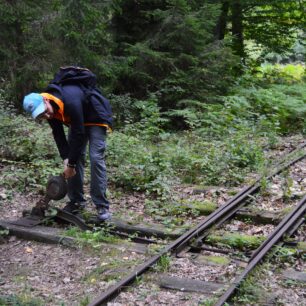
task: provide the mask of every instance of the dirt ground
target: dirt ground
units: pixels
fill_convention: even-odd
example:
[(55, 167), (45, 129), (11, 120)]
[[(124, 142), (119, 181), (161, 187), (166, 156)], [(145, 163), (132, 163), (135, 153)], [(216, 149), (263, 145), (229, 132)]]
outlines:
[[(17, 298), (25, 305), (30, 302), (34, 305), (87, 305), (92, 298), (98, 295), (141, 262), (151, 254), (140, 254), (124, 249), (102, 246), (88, 247), (80, 245), (75, 248), (26, 241), (12, 237), (0, 236), (0, 258), (0, 305), (2, 305), (1, 297), (8, 297), (12, 300)], [(112, 306), (139, 305), (200, 305), (199, 300), (204, 305), (209, 305), (210, 298), (199, 294), (162, 290), (155, 283), (150, 285), (140, 280), (137, 287), (132, 287), (108, 304)], [(292, 268), (302, 272), (306, 272), (305, 262), (301, 258), (296, 264), (287, 263), (269, 266), (263, 270), (263, 276), (259, 283), (259, 287), (267, 293), (275, 294), (274, 305), (299, 306), (306, 305), (306, 292), (305, 285), (284, 280), (282, 276), (282, 270)], [(110, 199), (112, 204), (111, 211), (114, 215), (132, 223), (157, 223), (158, 219), (147, 213), (147, 196), (143, 193), (125, 193), (119, 190), (110, 189)], [(294, 179), (306, 174), (306, 162), (300, 162), (289, 175), (292, 179), (291, 185), (287, 188), (288, 178), (283, 176), (276, 177), (268, 187), (267, 192), (274, 197), (274, 201), (268, 201), (263, 194), (256, 200), (257, 208), (266, 210), (277, 211), (287, 206), (282, 200), (286, 191), (299, 196), (305, 192), (306, 183), (304, 179)], [(21, 217), (23, 210), (30, 209), (43, 196), (32, 193), (25, 194), (0, 187), (0, 220), (12, 220)], [(234, 266), (225, 268), (188, 265), (189, 259), (180, 258), (171, 261), (169, 273), (177, 277), (201, 278), (201, 273), (210, 268), (210, 279), (205, 280), (217, 281), (224, 274), (229, 279), (234, 278)], [(174, 192), (177, 200), (200, 201), (209, 201), (221, 205), (233, 195), (239, 188), (212, 187), (199, 192), (194, 192), (194, 186), (177, 186)], [(226, 226), (227, 230), (239, 231), (244, 230), (247, 234), (254, 235), (259, 233), (267, 235), (273, 230), (273, 226), (261, 226), (249, 228), (247, 224), (236, 221)], [(183, 218), (184, 224), (190, 226), (203, 220), (206, 216), (187, 214)], [(283, 145), (273, 153), (276, 157), (291, 149), (289, 141), (285, 140)], [(305, 240), (305, 226), (298, 234), (299, 239)], [(51, 204), (62, 208), (66, 200)], [(172, 230), (176, 225), (164, 223), (162, 224)], [(300, 143), (302, 139), (295, 139), (294, 144)], [(94, 212), (93, 207), (89, 205), (87, 209)], [(258, 304), (245, 304), (239, 305), (260, 305)]]

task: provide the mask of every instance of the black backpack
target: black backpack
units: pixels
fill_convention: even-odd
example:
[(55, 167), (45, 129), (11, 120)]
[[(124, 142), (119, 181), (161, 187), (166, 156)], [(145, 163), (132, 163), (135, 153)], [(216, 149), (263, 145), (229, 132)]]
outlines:
[(61, 67), (47, 87), (46, 91), (51, 90), (56, 90), (60, 92), (63, 85), (78, 85), (83, 91), (86, 97), (86, 101), (91, 103), (93, 107), (111, 128), (113, 122), (112, 115), (112, 111), (111, 106), (108, 100), (103, 96), (101, 92), (96, 86), (96, 75), (88, 69), (74, 66), (69, 66), (67, 67)]

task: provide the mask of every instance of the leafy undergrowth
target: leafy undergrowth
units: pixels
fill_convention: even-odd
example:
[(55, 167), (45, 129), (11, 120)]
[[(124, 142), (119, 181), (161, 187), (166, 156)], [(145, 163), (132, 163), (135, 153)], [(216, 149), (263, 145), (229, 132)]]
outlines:
[(305, 259), (301, 258), (301, 254), (295, 250), (288, 249), (283, 247), (275, 248), (276, 252), (271, 253), (259, 266), (255, 267), (238, 288), (237, 293), (232, 299), (232, 305), (266, 305), (270, 304), (277, 305), (304, 305), (305, 285), (301, 282), (294, 281), (286, 278), (284, 274), (289, 267), (293, 267), (297, 270), (303, 271), (303, 267), (305, 270)]
[[(305, 84), (303, 80), (304, 66), (262, 67), (254, 74), (247, 74), (237, 81), (237, 85), (228, 96), (216, 97), (213, 103), (205, 103), (187, 104), (180, 116), (189, 127), (186, 131), (174, 132), (169, 129), (169, 113), (163, 114), (157, 104), (157, 97), (151, 97), (146, 101), (142, 101), (140, 118), (138, 122), (126, 124), (123, 128), (110, 134), (108, 140), (107, 163), (110, 174), (108, 179), (117, 187), (121, 187), (125, 190), (144, 191), (158, 196), (162, 199), (169, 198), (172, 186), (180, 184), (238, 186), (244, 181), (247, 173), (261, 171), (268, 163), (263, 152), (276, 145), (279, 136), (290, 133), (300, 133), (306, 130), (305, 120), (306, 108), (305, 103), (306, 95)], [(61, 170), (62, 166), (47, 123), (38, 123), (21, 115), (13, 114), (2, 106), (0, 110), (0, 157), (2, 162), (1, 177), (4, 186), (24, 191), (42, 188), (51, 174), (58, 174)]]
[(24, 306), (40, 306), (44, 303), (42, 299), (38, 298), (34, 298), (32, 297), (30, 292), (17, 295), (0, 296), (0, 305)]
[(98, 248), (101, 247), (101, 243), (118, 243), (122, 242), (122, 240), (115, 236), (110, 234), (108, 228), (105, 228), (97, 229), (93, 232), (88, 230), (86, 231), (82, 231), (75, 227), (71, 227), (71, 228), (65, 231), (65, 234), (69, 236), (73, 237), (77, 239), (77, 243), (81, 245), (88, 245), (94, 248)]
[[(129, 214), (137, 221), (144, 221), (144, 214), (172, 229), (177, 226), (186, 226), (190, 220), (195, 221), (198, 216), (208, 214), (218, 206), (214, 201), (202, 202), (183, 199), (176, 200), (173, 191), (183, 185), (193, 186), (198, 185), (236, 186), (242, 184), (249, 173), (263, 171), (270, 161), (266, 159), (265, 152), (277, 147), (279, 141), (284, 134), (304, 131), (305, 89), (303, 83), (262, 85), (259, 81), (251, 87), (241, 85), (233, 91), (231, 96), (221, 98), (222, 104), (205, 105), (200, 112), (191, 108), (187, 111), (195, 116), (188, 117), (190, 130), (173, 133), (163, 127), (162, 115), (156, 105), (151, 104), (150, 112), (144, 114), (141, 120), (109, 135), (107, 160), (112, 193), (111, 201), (116, 202), (118, 208), (124, 206), (121, 212), (126, 221)], [(13, 197), (13, 192), (27, 193), (44, 190), (48, 176), (61, 172), (61, 163), (51, 139), (51, 135), (46, 124), (41, 125), (22, 116), (11, 116), (4, 112), (0, 112), (0, 159), (1, 178), (0, 198), (5, 200), (0, 205), (9, 205), (11, 201), (5, 197)], [(247, 249), (252, 249), (260, 243), (261, 237), (232, 236), (212, 237), (223, 245)], [(114, 237), (104, 233), (81, 233), (71, 229), (70, 234), (78, 239), (80, 243), (96, 247), (105, 242), (114, 242)], [(138, 202), (134, 203), (130, 191), (140, 192), (143, 206), (138, 215), (134, 209), (129, 209), (132, 205), (137, 206)], [(238, 302), (242, 304), (258, 294), (253, 292), (249, 293), (252, 283), (245, 287), (245, 294), (241, 290)], [(83, 280), (92, 283), (106, 270), (103, 262), (100, 267)], [(18, 304), (22, 296), (0, 297), (0, 301), (14, 301)], [(165, 256), (159, 264), (159, 269), (164, 270), (168, 269), (168, 260)], [(107, 274), (105, 281), (117, 280), (117, 275)], [(34, 305), (40, 302), (35, 300), (21, 300), (25, 304)], [(214, 199), (224, 194), (217, 190)], [(122, 197), (129, 205), (122, 206)], [(114, 263), (107, 263), (109, 268)]]
[[(304, 66), (270, 66), (262, 67), (255, 73), (246, 74), (237, 81), (237, 85), (228, 96), (216, 97), (213, 103), (195, 103), (187, 104), (180, 116), (190, 129), (174, 132), (168, 126), (171, 115), (162, 113), (157, 102), (158, 97), (152, 96), (146, 101), (142, 101), (138, 107), (141, 111), (139, 121), (127, 124), (121, 129), (110, 134), (108, 139), (107, 162), (110, 182), (116, 188), (120, 187), (125, 191), (140, 191), (158, 198), (159, 201), (168, 202), (172, 195), (173, 186), (184, 184), (199, 185), (235, 186), (243, 184), (248, 173), (263, 171), (270, 161), (266, 159), (265, 152), (276, 145), (280, 136), (290, 133), (304, 132), (306, 126), (304, 121), (306, 109), (305, 104), (306, 91), (303, 80)], [(0, 106), (0, 150), (1, 172), (0, 177), (2, 184), (6, 189), (25, 192), (44, 190), (48, 176), (62, 172), (62, 164), (52, 139), (52, 135), (47, 122), (39, 123), (6, 109), (8, 104), (0, 95), (0, 100), (5, 106)]]

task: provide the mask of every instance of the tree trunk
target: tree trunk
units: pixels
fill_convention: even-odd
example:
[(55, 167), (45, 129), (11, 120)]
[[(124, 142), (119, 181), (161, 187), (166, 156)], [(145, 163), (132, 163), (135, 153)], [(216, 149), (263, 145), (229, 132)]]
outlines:
[(226, 31), (226, 27), (228, 18), (229, 6), (229, 2), (227, 1), (222, 1), (221, 13), (218, 20), (215, 30), (215, 36), (214, 34), (215, 40), (223, 40), (225, 36)]
[(232, 25), (233, 45), (233, 49), (236, 55), (237, 54), (243, 60), (245, 56), (244, 46), (243, 31), (243, 17), (241, 1), (239, 0), (234, 0), (231, 5), (232, 19)]

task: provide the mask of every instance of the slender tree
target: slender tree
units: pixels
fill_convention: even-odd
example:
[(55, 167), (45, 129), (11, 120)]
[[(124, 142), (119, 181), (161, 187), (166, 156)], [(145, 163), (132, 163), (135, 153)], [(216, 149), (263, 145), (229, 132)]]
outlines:
[(261, 47), (264, 52), (268, 52), (272, 51), (282, 53), (288, 51), (296, 40), (298, 32), (305, 30), (306, 23), (304, 2), (299, 0), (222, 0), (220, 2), (221, 8), (219, 18), (215, 30), (215, 39), (222, 40), (226, 37), (231, 37), (233, 42), (232, 45), (234, 52), (242, 58), (246, 58), (247, 54), (245, 48), (245, 41), (249, 40), (254, 42)]
[(234, 0), (231, 4), (231, 10), (232, 14), (231, 19), (232, 27), (233, 45), (233, 49), (235, 53), (243, 59), (245, 57), (244, 46), (244, 35), (243, 22), (243, 18), (242, 5), (240, 0)]
[(221, 9), (217, 24), (215, 28), (214, 34), (216, 40), (222, 40), (225, 38), (226, 30), (227, 25), (229, 16), (229, 8), (230, 6), (228, 1), (227, 0), (223, 0), (221, 3)]
[(14, 0), (8, 1), (0, 0), (0, 23), (1, 27), (0, 36), (0, 75), (4, 81), (2, 85), (10, 96), (16, 101), (16, 106), (20, 105), (20, 100), (25, 93), (31, 88), (37, 87), (38, 76), (47, 64), (47, 55), (48, 45), (43, 38), (44, 12), (44, 7), (50, 5), (49, 1), (42, 1), (30, 0), (20, 1)]

